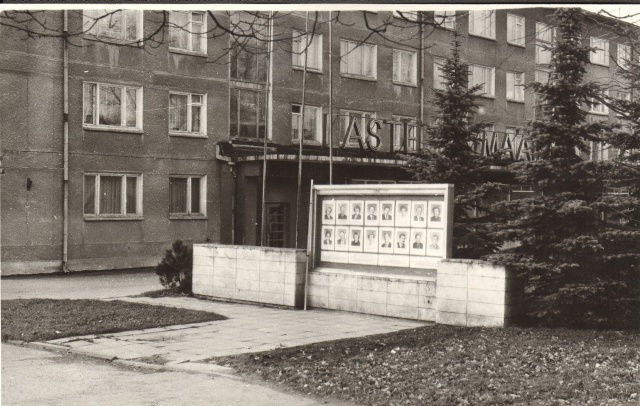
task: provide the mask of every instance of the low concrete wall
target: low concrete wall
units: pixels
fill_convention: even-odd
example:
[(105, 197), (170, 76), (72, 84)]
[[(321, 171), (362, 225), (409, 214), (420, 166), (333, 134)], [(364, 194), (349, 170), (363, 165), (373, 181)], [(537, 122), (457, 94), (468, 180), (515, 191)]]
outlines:
[(310, 273), (309, 280), (307, 304), (312, 307), (334, 309), (386, 316), (429, 321), (435, 321), (435, 278), (429, 277), (377, 274), (329, 268), (317, 268)]
[(211, 244), (195, 244), (193, 248), (193, 293), (197, 295), (296, 307), (301, 307), (303, 303), (305, 266), (306, 262), (306, 254), (305, 250)]
[(517, 278), (504, 267), (482, 261), (470, 260), (448, 259), (439, 262), (437, 268), (436, 309), (435, 323), (451, 325), (500, 327), (511, 324), (519, 316), (522, 303), (522, 287)]

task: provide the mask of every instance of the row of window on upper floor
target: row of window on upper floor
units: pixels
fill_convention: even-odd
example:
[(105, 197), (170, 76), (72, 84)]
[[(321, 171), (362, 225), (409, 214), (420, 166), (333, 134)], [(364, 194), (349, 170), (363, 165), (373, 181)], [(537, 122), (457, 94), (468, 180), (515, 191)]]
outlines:
[[(205, 12), (173, 12), (169, 13), (171, 49), (199, 54), (206, 54), (207, 44), (207, 20)], [(105, 18), (105, 10), (89, 10), (84, 13), (89, 32), (96, 35), (132, 40), (140, 37), (142, 30), (142, 10), (111, 11)], [(340, 39), (340, 71), (342, 75), (362, 79), (377, 80), (377, 45), (344, 39)], [(262, 82), (266, 81), (267, 60), (263, 42), (249, 40), (238, 47), (233, 48), (231, 54), (231, 77), (235, 79), (243, 79)], [(292, 67), (300, 69), (305, 67), (312, 72), (323, 72), (323, 34), (306, 34), (294, 30), (292, 37)], [(416, 86), (417, 82), (417, 51), (393, 48), (393, 83)], [(469, 14), (469, 34), (490, 38), (495, 38), (495, 10), (471, 10)], [(549, 48), (555, 40), (555, 29), (548, 24), (536, 22), (535, 42), (536, 46), (536, 63), (542, 65), (550, 64), (551, 52)], [(525, 17), (508, 13), (507, 18), (507, 43), (524, 47), (526, 38), (525, 31)], [(590, 37), (590, 46), (595, 49), (591, 54), (591, 63), (608, 66), (610, 58), (609, 41), (602, 38)], [(631, 57), (631, 46), (617, 43), (616, 65), (626, 67)], [(443, 11), (436, 15), (436, 19), (443, 28), (455, 29), (456, 11)], [(404, 18), (411, 18), (412, 13), (403, 13)]]

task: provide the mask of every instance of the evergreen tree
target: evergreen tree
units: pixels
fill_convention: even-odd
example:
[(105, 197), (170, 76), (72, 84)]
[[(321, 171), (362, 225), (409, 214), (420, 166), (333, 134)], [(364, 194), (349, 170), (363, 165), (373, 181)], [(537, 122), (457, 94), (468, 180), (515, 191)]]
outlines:
[(638, 314), (638, 261), (640, 257), (640, 232), (638, 220), (639, 207), (637, 181), (631, 194), (623, 196), (606, 193), (608, 186), (632, 183), (627, 171), (620, 170), (620, 161), (596, 161), (582, 157), (589, 154), (589, 146), (613, 140), (614, 128), (605, 122), (588, 122), (585, 106), (605, 99), (599, 86), (584, 80), (591, 48), (583, 44), (582, 10), (577, 9), (558, 9), (555, 14), (558, 36), (556, 44), (552, 47), (551, 76), (549, 83), (535, 83), (531, 85), (543, 102), (542, 116), (532, 123), (528, 134), (533, 157), (532, 161), (514, 164), (515, 176), (522, 184), (534, 185), (540, 192), (536, 197), (494, 204), (494, 208), (509, 221), (493, 224), (494, 235), (506, 241), (517, 241), (517, 246), (489, 256), (490, 261), (504, 264), (514, 269), (524, 278), (527, 312), (534, 321), (548, 325), (604, 327), (631, 325)]
[(484, 123), (472, 123), (477, 107), (478, 92), (482, 86), (468, 87), (469, 68), (467, 63), (463, 62), (460, 55), (460, 42), (456, 33), (451, 54), (445, 61), (442, 67), (442, 75), (447, 87), (443, 90), (433, 89), (435, 97), (434, 103), (439, 111), (435, 125), (425, 127), (426, 136), (420, 155), (407, 157), (406, 169), (413, 174), (414, 179), (431, 183), (454, 183), (454, 199), (453, 258), (476, 258), (495, 251), (498, 247), (494, 240), (489, 236), (485, 226), (490, 216), (487, 202), (498, 195), (499, 185), (484, 181), (483, 170), (490, 163), (490, 158), (482, 156), (474, 147), (482, 143), (478, 135), (485, 127)]

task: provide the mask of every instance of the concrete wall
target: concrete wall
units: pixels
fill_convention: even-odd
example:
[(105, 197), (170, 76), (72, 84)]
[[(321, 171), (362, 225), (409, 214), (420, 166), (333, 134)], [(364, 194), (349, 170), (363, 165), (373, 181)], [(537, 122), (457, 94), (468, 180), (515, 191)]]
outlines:
[(435, 278), (428, 277), (376, 274), (328, 268), (317, 268), (310, 274), (307, 303), (310, 307), (324, 308), (349, 311), (393, 317), (431, 321), (435, 321)]
[(522, 289), (516, 278), (504, 267), (481, 261), (453, 259), (438, 262), (437, 273), (436, 304), (436, 323), (449, 325), (501, 327), (511, 324), (519, 314), (522, 297)]
[(193, 293), (197, 295), (227, 299), (247, 301), (295, 307), (300, 307), (303, 303), (305, 265), (306, 261), (306, 252), (302, 250), (259, 247), (210, 244), (194, 244)]

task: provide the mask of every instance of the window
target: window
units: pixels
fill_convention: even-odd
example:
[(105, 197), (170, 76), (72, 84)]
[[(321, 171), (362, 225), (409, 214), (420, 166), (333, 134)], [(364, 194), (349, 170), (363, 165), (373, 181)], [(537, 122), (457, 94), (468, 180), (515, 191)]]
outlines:
[(506, 84), (507, 88), (506, 92), (506, 96), (508, 100), (519, 101), (524, 101), (524, 74), (520, 72), (509, 72), (509, 70), (506, 74)]
[[(361, 133), (366, 135), (366, 126), (370, 119), (376, 118), (376, 114), (373, 112), (369, 112), (346, 110), (341, 110), (340, 112), (341, 122), (341, 137), (344, 137), (348, 128), (351, 118), (354, 117), (355, 118)], [(358, 146), (358, 143), (353, 141), (350, 139), (346, 145), (349, 146)], [(356, 134), (353, 131), (352, 136)]]
[(305, 53), (308, 52), (307, 63), (307, 70), (322, 72), (322, 35), (316, 34), (306, 34), (294, 30), (293, 36), (292, 51), (292, 64), (294, 68), (304, 68), (305, 58)]
[[(303, 130), (303, 141), (313, 141), (322, 142), (322, 109), (319, 107), (305, 105), (304, 123)], [(291, 126), (292, 136), (292, 140), (299, 141), (299, 136), (301, 125), (302, 116), (301, 111), (302, 110), (301, 105), (294, 105), (292, 107), (292, 121)]]
[(523, 46), (525, 45), (525, 19), (524, 17), (511, 14), (507, 14), (507, 42), (511, 44)]
[(547, 71), (540, 70), (536, 70), (535, 73), (535, 81), (544, 84), (548, 84), (550, 79), (550, 73)]
[(286, 247), (287, 243), (287, 231), (289, 227), (287, 214), (289, 213), (288, 204), (286, 203), (266, 203), (267, 223), (266, 232), (267, 246), (272, 247)]
[[(230, 75), (232, 79), (265, 83), (267, 78), (267, 65), (268, 39), (268, 20), (257, 13), (234, 12), (231, 16), (231, 21), (230, 30), (240, 35), (232, 35), (232, 40), (230, 56)], [(252, 36), (244, 36), (250, 32)]]
[(231, 89), (230, 102), (230, 137), (257, 138), (265, 138), (265, 93), (247, 89), (239, 89), (235, 88)]
[(377, 46), (375, 45), (345, 40), (341, 40), (341, 63), (340, 70), (341, 74), (365, 78), (376, 79), (377, 75)]
[(441, 11), (435, 11), (434, 16), (435, 23), (439, 25), (440, 28), (450, 29), (451, 30), (455, 30), (456, 16), (456, 10), (443, 10)]
[(206, 135), (206, 95), (182, 93), (177, 93), (171, 92), (169, 98), (169, 129), (170, 133), (180, 133), (202, 135)]
[(169, 210), (170, 215), (206, 216), (206, 176), (171, 176), (169, 179), (169, 193), (170, 195)]
[(551, 59), (551, 51), (550, 47), (553, 45), (555, 38), (555, 29), (547, 24), (536, 22), (536, 63), (545, 65), (550, 63)]
[(617, 46), (617, 65), (623, 68), (628, 68), (629, 64), (631, 60), (631, 48), (629, 45), (619, 44)]
[(405, 19), (411, 21), (418, 21), (418, 12), (416, 11), (393, 11), (393, 14), (395, 17)]
[(589, 108), (589, 112), (591, 113), (604, 115), (609, 113), (609, 110), (607, 106), (600, 101), (595, 99), (590, 99)]
[(142, 175), (138, 174), (117, 174), (111, 173), (97, 174), (84, 174), (84, 212), (85, 218), (100, 217), (108, 218), (119, 217), (140, 217), (142, 214)]
[(482, 66), (478, 65), (469, 65), (470, 73), (469, 88), (480, 85), (479, 91), (481, 95), (491, 97), (495, 96), (494, 87), (494, 76), (495, 68)]
[(207, 30), (206, 25), (206, 14), (201, 12), (170, 11), (170, 47), (176, 49), (206, 54), (207, 50), (207, 39), (205, 34)]
[(138, 87), (84, 82), (84, 125), (89, 126), (138, 130), (142, 131), (142, 88)]
[(84, 29), (90, 34), (100, 37), (106, 37), (129, 41), (137, 41), (142, 39), (143, 14), (142, 10), (83, 10), (83, 21)]
[(393, 51), (393, 82), (403, 84), (416, 85), (417, 81), (416, 68), (417, 53), (413, 52), (395, 49)]
[(594, 37), (590, 37), (590, 46), (596, 49), (590, 53), (590, 61), (595, 64), (609, 66), (609, 44), (608, 40)]
[(446, 62), (445, 58), (434, 58), (434, 88), (444, 90), (448, 87), (448, 83), (445, 77), (442, 69)]
[(495, 10), (473, 10), (469, 12), (469, 34), (495, 39)]
[(414, 117), (396, 116), (392, 116), (393, 120), (403, 122), (398, 124), (394, 124), (394, 151), (404, 150), (404, 122), (407, 122), (408, 126), (407, 131), (407, 140), (408, 152), (417, 152), (417, 142), (418, 144), (417, 131), (418, 131), (416, 119)]

